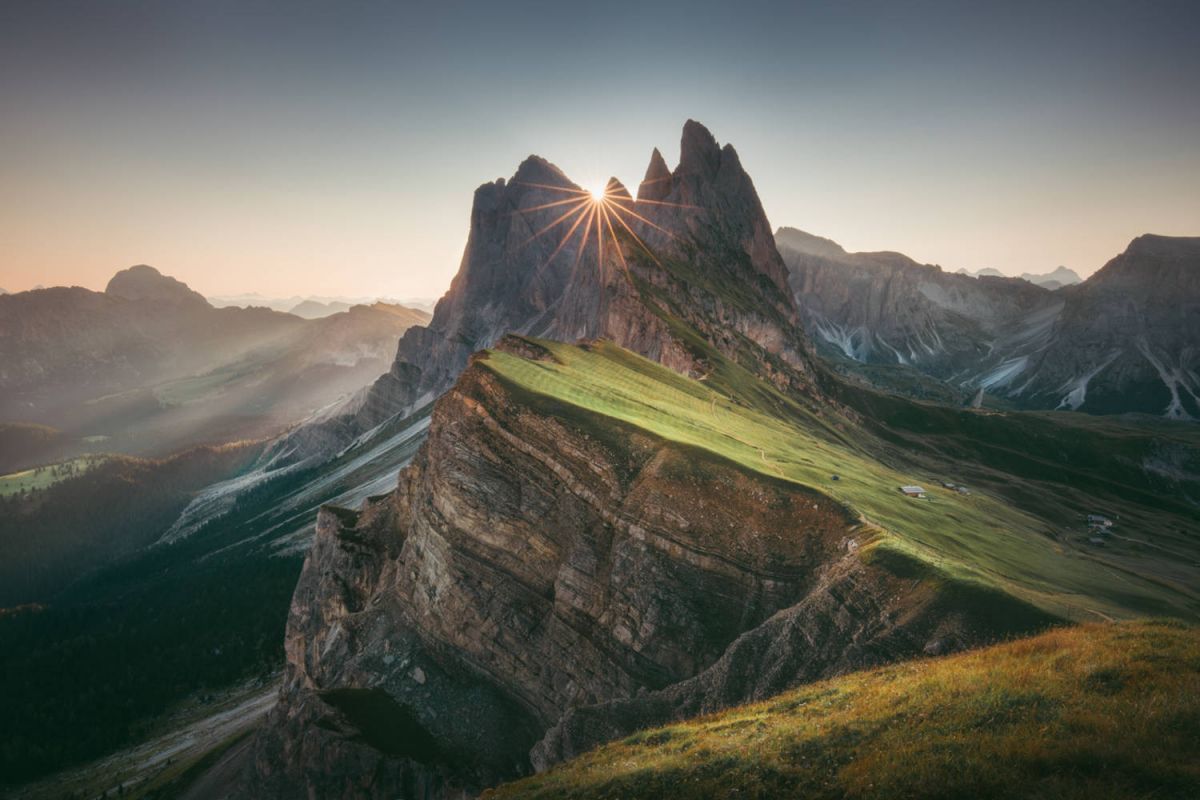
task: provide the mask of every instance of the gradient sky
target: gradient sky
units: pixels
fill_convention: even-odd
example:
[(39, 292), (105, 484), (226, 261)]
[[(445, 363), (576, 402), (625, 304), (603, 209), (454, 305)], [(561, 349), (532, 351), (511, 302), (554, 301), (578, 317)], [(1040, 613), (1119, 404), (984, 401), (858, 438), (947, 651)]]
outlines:
[(682, 123), (691, 116), (737, 147), (774, 225), (799, 226), (856, 250), (892, 249), (950, 268), (1046, 271), (1061, 263), (1089, 274), (1142, 232), (1200, 235), (1200, 2), (962, 3), (578, 3), (191, 2), (0, 0), (0, 286), (11, 291), (58, 283), (101, 288), (116, 269), (150, 262), (205, 293), (439, 296), (459, 266), (474, 188), (511, 173), (528, 153), (544, 155), (585, 186), (613, 175), (635, 186), (656, 144), (673, 165)]

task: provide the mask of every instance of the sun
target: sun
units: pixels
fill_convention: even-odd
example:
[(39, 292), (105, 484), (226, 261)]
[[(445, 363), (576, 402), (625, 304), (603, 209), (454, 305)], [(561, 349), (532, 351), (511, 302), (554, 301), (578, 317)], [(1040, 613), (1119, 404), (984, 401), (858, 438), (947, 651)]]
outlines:
[(675, 235), (635, 210), (638, 205), (666, 206), (695, 211), (697, 206), (643, 198), (636, 201), (626, 192), (611, 189), (614, 179), (608, 183), (585, 188), (532, 183), (526, 185), (562, 194), (562, 198), (515, 210), (511, 213), (523, 215), (548, 209), (564, 209), (554, 219), (529, 236), (521, 246), (525, 246), (556, 228), (567, 226), (558, 243), (537, 273), (546, 270), (579, 231), (575, 267), (577, 268), (590, 242), (594, 241), (597, 265), (604, 265), (605, 241), (611, 241), (609, 253), (615, 252), (621, 267), (628, 276), (629, 270), (621, 244), (621, 236), (627, 236), (654, 261), (659, 260), (634, 229), (633, 225), (642, 224), (674, 239)]

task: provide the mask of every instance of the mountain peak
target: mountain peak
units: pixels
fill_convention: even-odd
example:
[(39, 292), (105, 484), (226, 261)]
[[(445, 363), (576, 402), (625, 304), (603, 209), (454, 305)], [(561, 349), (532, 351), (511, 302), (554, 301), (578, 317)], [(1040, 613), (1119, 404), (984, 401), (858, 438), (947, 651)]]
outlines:
[(1147, 233), (1137, 237), (1130, 242), (1125, 251), (1124, 255), (1135, 256), (1178, 257), (1195, 256), (1200, 253), (1200, 237), (1169, 236)]
[(672, 174), (657, 146), (652, 152), (651, 158), (643, 179), (638, 188), (637, 198), (641, 200), (660, 201), (670, 192)]
[(610, 177), (606, 185), (605, 190), (606, 195), (620, 197), (626, 199), (633, 199), (629, 191), (620, 180), (615, 177)]
[(1115, 257), (1088, 279), (1086, 284), (1106, 287), (1110, 290), (1120, 292), (1131, 291), (1143, 296), (1154, 296), (1173, 302), (1184, 296), (1193, 296), (1200, 287), (1200, 237), (1185, 237), (1144, 234), (1133, 239), (1123, 253)]
[(172, 277), (164, 275), (157, 269), (148, 265), (140, 264), (117, 272), (104, 289), (106, 294), (134, 301), (146, 300), (176, 304), (198, 304), (209, 305), (204, 297), (191, 289), (184, 283)]
[(793, 227), (780, 227), (775, 234), (775, 241), (780, 248), (785, 247), (803, 253), (830, 258), (836, 258), (848, 255), (843, 247), (833, 240), (815, 235)]
[(574, 187), (575, 185), (559, 167), (541, 156), (535, 155), (529, 155), (519, 166), (511, 180), (511, 184), (545, 184), (553, 186)]
[(714, 136), (705, 126), (689, 118), (684, 125), (681, 138), (680, 162), (675, 174), (697, 173), (709, 176), (715, 175), (721, 163), (721, 150)]
[(769, 224), (752, 180), (745, 170), (735, 149), (727, 144), (722, 148), (708, 129), (694, 120), (687, 120), (681, 134), (681, 156), (679, 164), (668, 181), (658, 158), (652, 158), (647, 177), (664, 178), (639, 190), (638, 233), (649, 245), (669, 251), (678, 250), (680, 241), (690, 240), (703, 246), (720, 248), (732, 242), (749, 255), (753, 270), (767, 276), (786, 296), (787, 284), (786, 269), (776, 249)]

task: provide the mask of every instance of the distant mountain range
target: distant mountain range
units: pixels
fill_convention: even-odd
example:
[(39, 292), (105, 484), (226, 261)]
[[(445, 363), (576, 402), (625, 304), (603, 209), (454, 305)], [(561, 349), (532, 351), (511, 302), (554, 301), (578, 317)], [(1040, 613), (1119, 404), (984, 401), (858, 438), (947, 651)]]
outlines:
[[(1079, 283), (1083, 280), (1076, 272), (1064, 266), (1059, 266), (1053, 271), (1046, 273), (1023, 273), (1018, 277), (1029, 282), (1052, 290)], [(955, 273), (977, 277), (1010, 277), (993, 268), (984, 268), (973, 272), (960, 267)]]
[(437, 299), (428, 297), (401, 299), (382, 296), (321, 296), (317, 295), (281, 297), (269, 296), (256, 293), (245, 293), (233, 295), (214, 295), (207, 298), (214, 307), (266, 308), (290, 313), (307, 318), (315, 318), (346, 310), (355, 305), (371, 305), (378, 303), (401, 306), (431, 312)]
[(1060, 266), (1048, 273), (1037, 274), (1024, 272), (1019, 277), (1032, 283), (1051, 289), (1056, 289), (1066, 286), (1080, 283), (1083, 279), (1074, 271), (1063, 266)]
[[(788, 266), (790, 284), (810, 336), (844, 369), (884, 388), (905, 387), (910, 394), (930, 394), (930, 384), (917, 376), (933, 378), (965, 396), (989, 395), (1021, 408), (1078, 410), (1095, 413), (1142, 412), (1179, 420), (1200, 418), (1200, 351), (1195, 342), (1200, 326), (1200, 238), (1143, 235), (1085, 282), (1054, 289), (1017, 278), (951, 274), (896, 253), (848, 253), (834, 243), (788, 227), (775, 233), (780, 252)], [(1055, 283), (1073, 276), (1060, 269), (1044, 277)]]
[(422, 311), (391, 305), (356, 306), (313, 320), (264, 308), (217, 308), (183, 283), (143, 264), (117, 273), (102, 292), (67, 286), (0, 296), (0, 422), (41, 423), (78, 437), (86, 437), (110, 450), (160, 455), (182, 446), (272, 433), (355, 391), (386, 370), (394, 354), (396, 341), (404, 331), (429, 319)]

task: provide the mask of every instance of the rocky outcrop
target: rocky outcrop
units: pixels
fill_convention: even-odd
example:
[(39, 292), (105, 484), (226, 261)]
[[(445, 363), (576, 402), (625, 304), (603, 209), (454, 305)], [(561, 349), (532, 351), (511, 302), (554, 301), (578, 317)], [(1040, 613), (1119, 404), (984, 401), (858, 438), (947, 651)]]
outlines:
[(901, 386), (894, 372), (872, 371), (871, 365), (902, 367), (946, 382), (966, 399), (981, 390), (1022, 407), (1080, 410), (1097, 413), (1143, 412), (1180, 420), (1200, 416), (1197, 402), (1200, 343), (1195, 334), (1200, 306), (1200, 239), (1141, 236), (1124, 253), (1086, 281), (1054, 291), (1021, 279), (950, 274), (895, 253), (847, 253), (834, 243), (793, 229), (782, 229), (775, 235), (790, 272), (791, 288), (808, 331), (843, 371)]
[(709, 368), (671, 328), (673, 319), (682, 320), (732, 357), (760, 362), (781, 360), (776, 379), (797, 389), (812, 388), (807, 344), (799, 328), (783, 262), (775, 248), (767, 220), (752, 183), (731, 146), (720, 147), (704, 126), (690, 120), (683, 129), (680, 164), (671, 172), (656, 149), (636, 199), (615, 179), (610, 181), (603, 211), (554, 165), (536, 155), (525, 159), (511, 179), (484, 184), (475, 192), (468, 243), (458, 272), (427, 327), (410, 329), (400, 341), (393, 367), (344, 415), (319, 423), (321, 431), (301, 430), (278, 448), (292, 459), (322, 459), (391, 416), (409, 413), (433, 400), (451, 386), (473, 352), (512, 332), (565, 341), (604, 338), (686, 374), (701, 375)]
[[(287, 678), (281, 701), (258, 744), (247, 797), (441, 797), (474, 792), (647, 722), (739, 702), (809, 679), (930, 649), (954, 649), (996, 634), (997, 626), (967, 602), (949, 612), (935, 580), (862, 559), (872, 535), (846, 509), (821, 493), (775, 479), (576, 408), (548, 407), (487, 369), (486, 359), (471, 366), (434, 408), (429, 438), (393, 494), (370, 501), (357, 513), (325, 508), (293, 602), (287, 629)], [(518, 340), (505, 349), (536, 360), (547, 355)], [(1011, 618), (1020, 627), (1042, 619), (1031, 612)]]

